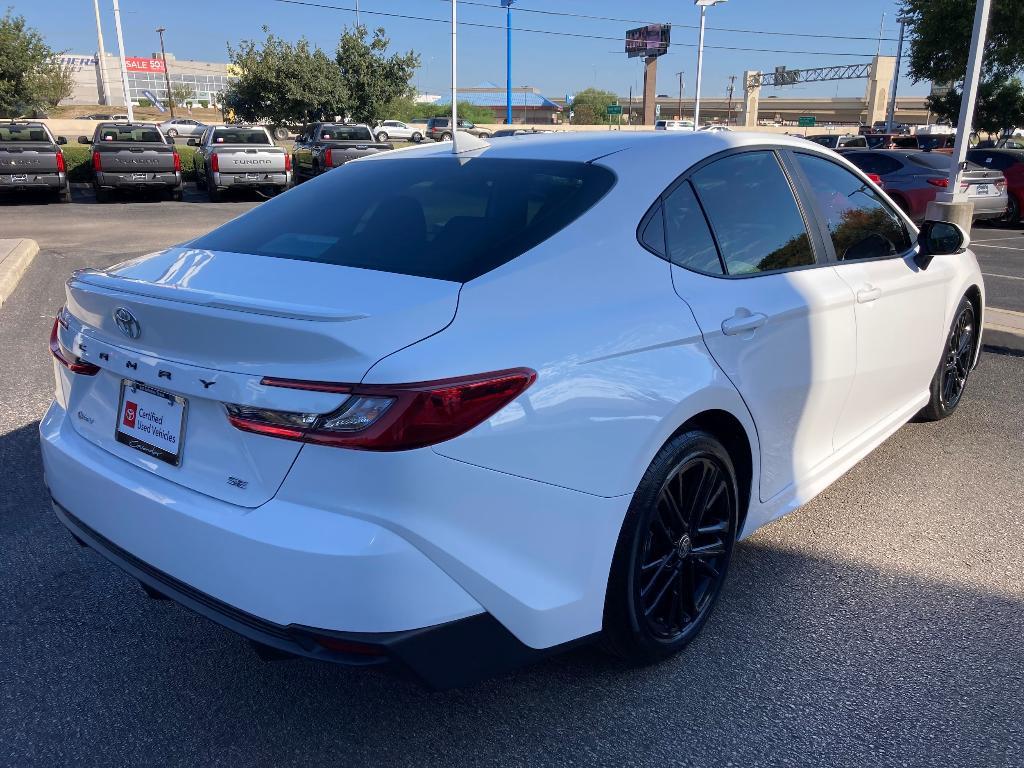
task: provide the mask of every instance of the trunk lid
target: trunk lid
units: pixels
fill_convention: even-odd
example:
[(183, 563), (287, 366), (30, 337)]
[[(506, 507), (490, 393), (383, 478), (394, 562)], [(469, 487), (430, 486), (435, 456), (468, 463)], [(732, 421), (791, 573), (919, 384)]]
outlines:
[[(101, 368), (96, 376), (70, 375), (69, 412), (75, 429), (94, 444), (144, 469), (208, 495), (243, 506), (254, 507), (272, 498), (300, 449), (300, 443), (243, 432), (229, 424), (224, 403), (310, 413), (329, 413), (341, 405), (346, 395), (262, 386), (263, 376), (319, 381), (358, 382), (378, 359), (444, 328), (454, 318), (460, 285), (456, 283), (317, 263), (184, 248), (173, 248), (105, 270), (77, 272), (67, 285), (68, 328), (60, 330), (61, 342), (76, 355)], [(179, 464), (167, 463), (117, 437), (115, 427), (124, 421), (126, 404), (138, 401), (140, 414), (153, 399), (147, 387), (183, 400)], [(129, 332), (118, 327), (114, 313), (127, 309), (136, 324), (122, 322)], [(171, 414), (164, 418), (176, 423), (180, 416)]]
[(95, 145), (92, 151), (100, 153), (100, 171), (115, 173), (158, 173), (174, 171), (173, 148), (163, 144), (133, 144), (125, 142), (109, 142)]
[(282, 148), (269, 146), (256, 148), (249, 146), (238, 146), (223, 145), (213, 148), (212, 152), (218, 156), (219, 173), (266, 173), (270, 172), (283, 173), (285, 169), (285, 153)]

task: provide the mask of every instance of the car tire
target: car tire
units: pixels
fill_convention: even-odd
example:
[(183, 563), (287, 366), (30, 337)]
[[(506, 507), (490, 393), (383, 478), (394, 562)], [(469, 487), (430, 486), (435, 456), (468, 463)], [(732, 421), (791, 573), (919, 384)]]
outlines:
[(376, 133), (376, 138), (377, 142), (382, 143), (388, 141), (388, 134), (383, 131), (377, 134)]
[(211, 183), (208, 177), (205, 184), (208, 200), (213, 203), (219, 203), (222, 199), (222, 193), (216, 186)]
[(178, 133), (176, 129), (169, 129), (166, 133), (167, 137), (172, 139), (178, 136)]
[(1003, 225), (1010, 226), (1016, 226), (1020, 223), (1021, 217), (1021, 207), (1020, 202), (1014, 194), (1010, 193), (1008, 196), (1008, 204), (1007, 211), (1004, 217), (1000, 220)]
[(477, 133), (478, 138), (482, 139), (486, 139), (485, 140), (490, 138), (491, 134), (490, 134), (486, 132), (482, 132), (478, 134)]
[(974, 359), (978, 337), (978, 321), (973, 303), (965, 296), (961, 300), (954, 315), (943, 349), (943, 353), (929, 388), (930, 396), (928, 404), (918, 413), (917, 418), (924, 421), (937, 421), (952, 415), (962, 398)]
[(110, 193), (106, 190), (98, 186), (94, 186), (94, 193), (96, 202), (100, 204), (104, 204), (110, 201)]
[(66, 187), (68, 188), (58, 190), (56, 197), (56, 201), (63, 204), (66, 203), (70, 203), (72, 200), (72, 195), (70, 186)]
[(445, 132), (441, 134), (440, 141), (451, 141), (452, 139), (452, 134), (449, 132)]
[(680, 651), (702, 630), (721, 592), (736, 539), (739, 515), (737, 478), (732, 461), (724, 446), (708, 432), (693, 430), (675, 436), (658, 452), (633, 495), (617, 542), (606, 593), (602, 639), (605, 649), (633, 664), (655, 663)]
[(288, 129), (284, 127), (278, 126), (273, 129), (273, 138), (277, 140), (286, 140), (289, 135)]
[(422, 134), (418, 132), (414, 132), (410, 138), (413, 143), (418, 143), (422, 142), (423, 138)]
[(172, 190), (171, 195), (171, 200), (177, 202), (183, 202), (183, 189), (180, 187)]

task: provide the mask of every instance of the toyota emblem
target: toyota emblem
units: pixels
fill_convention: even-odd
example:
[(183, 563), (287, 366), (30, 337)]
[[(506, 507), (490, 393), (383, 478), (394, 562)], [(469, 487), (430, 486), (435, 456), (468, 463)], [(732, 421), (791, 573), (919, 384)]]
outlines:
[(141, 334), (141, 326), (133, 314), (128, 309), (121, 307), (117, 307), (113, 314), (113, 318), (118, 329), (126, 336), (132, 339), (137, 339)]

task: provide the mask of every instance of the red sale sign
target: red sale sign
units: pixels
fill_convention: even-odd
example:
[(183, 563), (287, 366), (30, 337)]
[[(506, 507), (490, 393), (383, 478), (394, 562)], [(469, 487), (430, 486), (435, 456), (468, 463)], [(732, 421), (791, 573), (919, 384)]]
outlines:
[(137, 72), (164, 72), (164, 65), (162, 60), (157, 59), (134, 57), (126, 57), (125, 61), (127, 70)]

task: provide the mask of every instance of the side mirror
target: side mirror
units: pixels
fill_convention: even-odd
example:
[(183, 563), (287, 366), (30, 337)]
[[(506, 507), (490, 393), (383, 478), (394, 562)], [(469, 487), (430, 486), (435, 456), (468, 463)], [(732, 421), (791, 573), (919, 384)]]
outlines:
[(198, 146), (198, 141), (194, 138), (190, 138), (186, 141), (187, 146), (194, 146), (192, 147)]
[(56, 140), (57, 144), (60, 145), (66, 145), (67, 143), (67, 138), (63, 136), (58, 136)]
[(927, 269), (931, 261), (935, 256), (962, 253), (967, 247), (969, 243), (969, 235), (958, 225), (950, 222), (926, 220), (920, 229), (917, 241), (919, 248), (915, 261), (921, 269)]
[(84, 144), (86, 145), (91, 144), (91, 140), (88, 137), (84, 136), (79, 136), (77, 140), (79, 144)]

